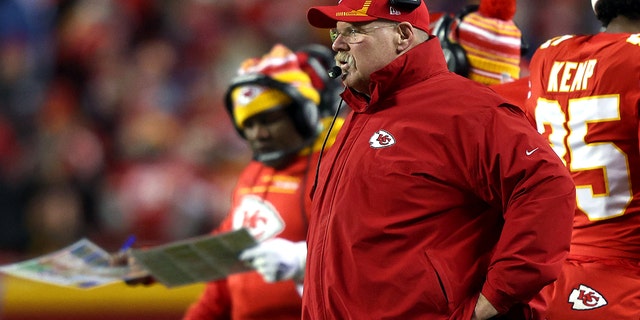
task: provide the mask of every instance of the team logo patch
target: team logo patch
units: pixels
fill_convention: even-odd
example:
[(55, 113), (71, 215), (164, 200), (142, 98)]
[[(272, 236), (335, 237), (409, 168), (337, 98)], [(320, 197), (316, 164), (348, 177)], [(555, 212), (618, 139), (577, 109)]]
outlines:
[(369, 141), (370, 145), (370, 147), (375, 148), (383, 148), (388, 147), (394, 144), (395, 144), (395, 140), (393, 136), (391, 134), (384, 130), (379, 130), (373, 134)]
[(243, 197), (242, 201), (235, 209), (233, 215), (232, 226), (235, 231), (243, 227), (248, 229), (249, 233), (258, 241), (260, 241), (271, 238), (280, 233), (284, 230), (285, 224), (277, 209), (268, 201), (266, 201), (259, 197), (254, 195), (248, 195)]
[(251, 102), (263, 92), (265, 91), (265, 88), (258, 86), (250, 85), (249, 85), (238, 88), (239, 94), (236, 98), (237, 99), (236, 104), (239, 106), (245, 106)]
[(593, 289), (587, 286), (581, 284), (578, 289), (574, 288), (569, 297), (568, 302), (573, 304), (572, 309), (575, 310), (589, 310), (599, 308), (603, 306), (607, 305), (607, 301), (600, 293)]

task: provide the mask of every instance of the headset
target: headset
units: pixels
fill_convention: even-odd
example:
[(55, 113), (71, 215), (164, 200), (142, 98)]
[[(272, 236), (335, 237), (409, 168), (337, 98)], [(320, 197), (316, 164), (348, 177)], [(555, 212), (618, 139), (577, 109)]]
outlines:
[(242, 138), (246, 138), (242, 129), (238, 127), (234, 117), (233, 108), (232, 94), (235, 89), (242, 86), (254, 85), (276, 89), (284, 93), (293, 100), (292, 104), (284, 107), (291, 117), (297, 130), (305, 140), (313, 138), (318, 134), (321, 128), (319, 117), (318, 106), (311, 100), (303, 96), (296, 88), (289, 84), (274, 79), (264, 74), (249, 74), (236, 77), (228, 87), (225, 97), (225, 103), (226, 109), (232, 120), (236, 130)]
[[(438, 37), (447, 63), (448, 69), (457, 74), (467, 77), (470, 70), (470, 65), (466, 55), (466, 51), (460, 44), (451, 41), (449, 36), (451, 32), (457, 32), (457, 26), (451, 28), (454, 22), (460, 23), (466, 15), (477, 11), (480, 5), (468, 5), (455, 15), (444, 14), (436, 24), (433, 29), (433, 34)], [(522, 35), (521, 42), (521, 54), (523, 57), (527, 53), (529, 48), (528, 43)]]
[[(344, 89), (340, 80), (335, 78), (331, 78), (327, 71), (331, 68), (336, 65), (334, 57), (335, 53), (327, 47), (319, 44), (312, 44), (301, 47), (295, 54), (301, 53), (306, 54), (304, 61), (301, 61), (301, 66), (307, 74), (312, 73), (322, 81), (322, 88), (315, 87), (320, 92), (319, 114), (320, 118), (332, 116), (337, 110), (340, 100), (340, 94)], [(312, 70), (306, 70), (305, 66), (309, 66)]]
[(303, 96), (296, 88), (289, 84), (274, 79), (264, 74), (248, 74), (235, 77), (227, 90), (225, 97), (225, 105), (228, 113), (238, 134), (244, 139), (246, 139), (244, 132), (237, 124), (233, 111), (233, 107), (232, 94), (235, 89), (242, 86), (253, 85), (261, 86), (275, 89), (281, 91), (292, 99), (292, 103), (283, 107), (292, 119), (295, 128), (303, 138), (303, 143), (296, 147), (284, 150), (280, 150), (263, 153), (254, 153), (253, 159), (265, 163), (284, 158), (297, 153), (304, 148), (312, 144), (323, 128), (319, 118), (318, 106), (311, 100)]
[(454, 16), (445, 13), (433, 28), (433, 34), (439, 39), (447, 64), (449, 70), (457, 74), (467, 77), (470, 70), (470, 65), (467, 58), (465, 49), (459, 44), (450, 40), (450, 34), (452, 31), (452, 24), (457, 21), (462, 21), (463, 16), (475, 11), (480, 7), (477, 5), (468, 5), (456, 15)]

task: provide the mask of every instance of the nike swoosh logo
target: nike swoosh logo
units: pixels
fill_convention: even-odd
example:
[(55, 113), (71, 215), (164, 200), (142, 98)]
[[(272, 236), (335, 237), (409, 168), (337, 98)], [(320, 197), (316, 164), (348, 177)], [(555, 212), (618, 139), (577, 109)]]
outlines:
[(525, 151), (527, 156), (529, 156), (538, 150), (540, 148), (536, 148), (532, 150), (527, 150)]

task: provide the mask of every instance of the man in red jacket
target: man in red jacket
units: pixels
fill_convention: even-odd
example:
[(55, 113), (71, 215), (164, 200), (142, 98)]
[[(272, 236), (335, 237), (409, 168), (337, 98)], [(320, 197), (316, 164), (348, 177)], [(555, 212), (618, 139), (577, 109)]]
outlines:
[(308, 251), (303, 301), (303, 319), (487, 319), (498, 314), (523, 319), (531, 312), (522, 308), (543, 287), (556, 279), (568, 251), (576, 191), (567, 170), (548, 144), (530, 125), (521, 109), (508, 103), (486, 86), (449, 72), (439, 42), (429, 32), (429, 15), (426, 5), (421, 0), (343, 0), (337, 5), (310, 8), (307, 18), (314, 27), (331, 28), (333, 46), (346, 89), (342, 96), (351, 109), (334, 145), (321, 161), (307, 241)]
[[(309, 59), (318, 58), (319, 49), (300, 51), (296, 53), (281, 45), (275, 45), (271, 51), (260, 58), (248, 59), (241, 66), (238, 77), (234, 79), (227, 93), (226, 106), (238, 131), (250, 146), (254, 154), (254, 159), (241, 173), (233, 194), (231, 212), (215, 232), (247, 228), (260, 244), (242, 253), (241, 258), (252, 264), (258, 271), (232, 275), (225, 279), (208, 283), (201, 297), (189, 309), (183, 319), (192, 320), (228, 319), (233, 320), (247, 319), (276, 320), (300, 319), (301, 299), (295, 283), (302, 283), (306, 253), (306, 237), (310, 207), (309, 190), (313, 182), (320, 149), (331, 120), (320, 109), (333, 109), (331, 95), (326, 92), (332, 88), (328, 82), (318, 81), (317, 77), (326, 77), (326, 69), (315, 71), (309, 63)], [(335, 137), (334, 133), (328, 140), (326, 146), (331, 146)], [(334, 128), (339, 128), (341, 122), (339, 118)], [(331, 63), (333, 54), (325, 48), (329, 54)]]

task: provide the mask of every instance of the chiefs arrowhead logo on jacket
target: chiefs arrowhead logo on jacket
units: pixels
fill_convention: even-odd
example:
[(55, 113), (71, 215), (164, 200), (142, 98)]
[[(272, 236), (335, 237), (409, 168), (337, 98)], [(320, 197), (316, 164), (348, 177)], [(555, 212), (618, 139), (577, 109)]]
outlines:
[(607, 301), (600, 293), (593, 289), (589, 287), (584, 285), (580, 285), (578, 289), (573, 289), (573, 290), (569, 297), (568, 302), (573, 304), (572, 309), (577, 310), (588, 310), (598, 308), (607, 305)]
[(394, 144), (395, 144), (395, 140), (393, 136), (388, 132), (384, 130), (379, 130), (373, 134), (369, 141), (371, 147), (374, 148), (383, 148), (388, 147)]

